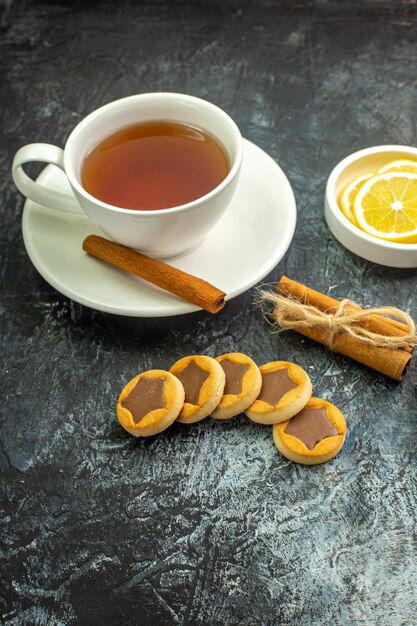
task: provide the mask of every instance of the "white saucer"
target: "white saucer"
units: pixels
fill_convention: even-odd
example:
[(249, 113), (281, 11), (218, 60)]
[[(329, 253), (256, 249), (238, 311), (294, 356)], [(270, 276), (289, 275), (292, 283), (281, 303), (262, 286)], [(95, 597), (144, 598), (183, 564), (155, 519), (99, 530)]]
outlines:
[[(296, 221), (296, 205), (291, 187), (284, 173), (271, 157), (251, 142), (244, 140), (244, 155), (239, 184), (231, 204), (223, 217), (200, 245), (186, 254), (167, 261), (172, 265), (206, 280), (225, 292), (227, 301), (237, 296), (257, 283), (273, 269), (287, 251), (293, 237)], [(89, 256), (82, 249), (82, 242), (88, 234), (104, 234), (86, 217), (59, 213), (26, 200), (22, 220), (23, 238), (27, 252), (33, 264), (46, 281), (64, 295), (83, 305), (102, 311), (122, 315), (142, 317), (156, 317), (180, 315), (200, 309), (127, 273)], [(69, 192), (69, 186), (63, 171), (49, 164), (39, 176), (38, 182), (56, 190)]]

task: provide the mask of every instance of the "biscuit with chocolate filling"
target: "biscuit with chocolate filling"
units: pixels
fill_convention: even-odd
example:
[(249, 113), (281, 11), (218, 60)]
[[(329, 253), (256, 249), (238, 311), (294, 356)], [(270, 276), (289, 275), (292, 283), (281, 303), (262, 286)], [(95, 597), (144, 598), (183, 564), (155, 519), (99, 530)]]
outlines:
[(246, 414), (252, 421), (263, 424), (275, 424), (286, 420), (297, 414), (306, 404), (312, 395), (312, 385), (308, 374), (298, 365), (284, 361), (274, 361), (261, 366), (260, 370), (262, 377), (262, 387), (259, 395), (253, 404), (246, 410)]
[(223, 395), (217, 407), (213, 412), (211, 416), (217, 419), (227, 419), (233, 417), (246, 410), (254, 401), (260, 392), (262, 381), (261, 373), (258, 367), (252, 359), (246, 355), (241, 353), (228, 353), (220, 356), (216, 358), (225, 372), (225, 385)]
[(136, 437), (154, 435), (169, 427), (178, 416), (184, 403), (185, 393), (181, 383), (172, 373), (162, 370), (149, 370), (138, 375), (125, 386), (120, 395), (117, 404), (117, 416), (120, 423), (125, 430)]
[(225, 374), (223, 369), (219, 363), (214, 359), (210, 357), (202, 355), (194, 355), (192, 356), (187, 356), (179, 360), (170, 368), (170, 372), (178, 378), (184, 387), (185, 393), (185, 402), (176, 421), (183, 423), (194, 423), (199, 421), (210, 415), (219, 403), (222, 396), (225, 384)]
[(327, 401), (317, 398), (311, 398), (307, 404), (297, 415), (286, 421), (273, 426), (273, 437), (276, 447), (285, 457), (294, 462), (307, 465), (312, 465), (326, 462), (335, 457), (342, 448), (346, 435), (346, 423), (343, 415), (337, 407)]

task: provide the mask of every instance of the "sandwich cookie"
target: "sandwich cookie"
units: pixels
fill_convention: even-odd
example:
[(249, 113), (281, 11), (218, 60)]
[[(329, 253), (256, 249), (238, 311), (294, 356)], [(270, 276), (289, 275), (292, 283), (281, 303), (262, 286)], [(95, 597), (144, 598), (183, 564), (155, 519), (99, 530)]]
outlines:
[(243, 412), (254, 402), (260, 391), (262, 383), (262, 379), (260, 371), (258, 367), (252, 359), (246, 355), (241, 353), (228, 353), (215, 358), (220, 364), (225, 374), (225, 385), (222, 398), (221, 398), (217, 408), (212, 412), (212, 417), (216, 419), (227, 419), (235, 416)]
[(184, 387), (185, 395), (185, 402), (176, 421), (183, 423), (194, 423), (199, 421), (210, 415), (219, 403), (222, 396), (225, 384), (225, 374), (223, 369), (219, 363), (214, 359), (210, 357), (202, 355), (185, 356), (176, 362), (170, 369), (170, 372), (178, 378)]
[(306, 405), (312, 394), (312, 385), (308, 374), (298, 365), (284, 361), (274, 361), (261, 366), (260, 370), (262, 377), (262, 387), (259, 395), (253, 404), (246, 410), (246, 414), (252, 421), (263, 424), (275, 424), (286, 420), (294, 416)]
[(172, 373), (162, 370), (150, 370), (140, 374), (134, 378), (125, 386), (120, 395), (117, 404), (117, 416), (120, 423), (125, 430), (136, 437), (154, 435), (164, 430), (173, 423), (179, 414), (184, 403), (185, 393), (181, 383)]
[(317, 398), (311, 398), (306, 405), (297, 415), (286, 421), (273, 426), (273, 436), (274, 442), (279, 451), (288, 459), (297, 463), (308, 465), (323, 463), (335, 457), (342, 447), (346, 436), (346, 423), (343, 415), (337, 407), (327, 401)]

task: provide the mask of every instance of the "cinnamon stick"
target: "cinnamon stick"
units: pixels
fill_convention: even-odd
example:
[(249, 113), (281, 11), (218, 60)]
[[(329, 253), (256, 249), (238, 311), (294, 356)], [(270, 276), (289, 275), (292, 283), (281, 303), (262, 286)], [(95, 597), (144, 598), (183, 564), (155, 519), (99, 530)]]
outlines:
[[(332, 336), (330, 346), (329, 334), (325, 329), (312, 326), (294, 329), (299, 333), (361, 363), (398, 381), (403, 379), (412, 356), (413, 347), (409, 346), (405, 349), (393, 349), (371, 346), (362, 343), (355, 338), (343, 333)], [(335, 313), (340, 305), (339, 301), (283, 276), (278, 284), (278, 292), (285, 297), (294, 298), (312, 306), (324, 312)], [(383, 317), (375, 314), (366, 318), (366, 325), (369, 330), (387, 336), (406, 336), (406, 325)], [(351, 310), (356, 312), (363, 310), (353, 304)]]
[[(340, 301), (331, 297), (314, 290), (285, 276), (280, 279), (277, 288), (278, 292), (287, 297), (294, 297), (304, 303), (309, 304), (324, 312), (331, 313), (335, 313), (340, 305)], [(408, 330), (406, 325), (397, 320), (386, 318), (376, 314), (371, 314), (357, 323), (373, 332), (387, 336), (404, 336)], [(364, 311), (360, 307), (352, 303), (345, 308), (346, 311), (357, 312)], [(412, 353), (414, 346), (408, 346), (405, 350)]]
[(202, 308), (211, 313), (216, 313), (222, 309), (225, 303), (225, 293), (209, 283), (197, 277), (187, 273), (164, 262), (150, 257), (125, 246), (116, 243), (96, 235), (90, 235), (83, 241), (83, 249), (89, 254), (119, 268), (129, 272), (185, 300)]

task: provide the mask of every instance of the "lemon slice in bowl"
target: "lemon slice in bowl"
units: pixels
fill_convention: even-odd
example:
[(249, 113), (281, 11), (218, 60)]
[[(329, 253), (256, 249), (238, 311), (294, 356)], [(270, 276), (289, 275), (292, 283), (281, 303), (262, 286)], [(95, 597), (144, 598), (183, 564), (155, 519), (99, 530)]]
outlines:
[(417, 174), (417, 161), (406, 159), (401, 159), (390, 162), (378, 170), (377, 174), (388, 172), (406, 172), (413, 173)]
[(366, 180), (370, 179), (374, 175), (369, 173), (370, 174), (362, 174), (358, 176), (347, 185), (343, 191), (340, 197), (339, 205), (342, 212), (353, 224), (356, 224), (355, 215), (354, 217), (353, 209), (354, 201), (357, 194), (362, 185)]
[(386, 172), (374, 176), (364, 182), (358, 192), (354, 201), (353, 212), (358, 226), (367, 233), (384, 240), (400, 243), (417, 243), (417, 174), (402, 172)]

